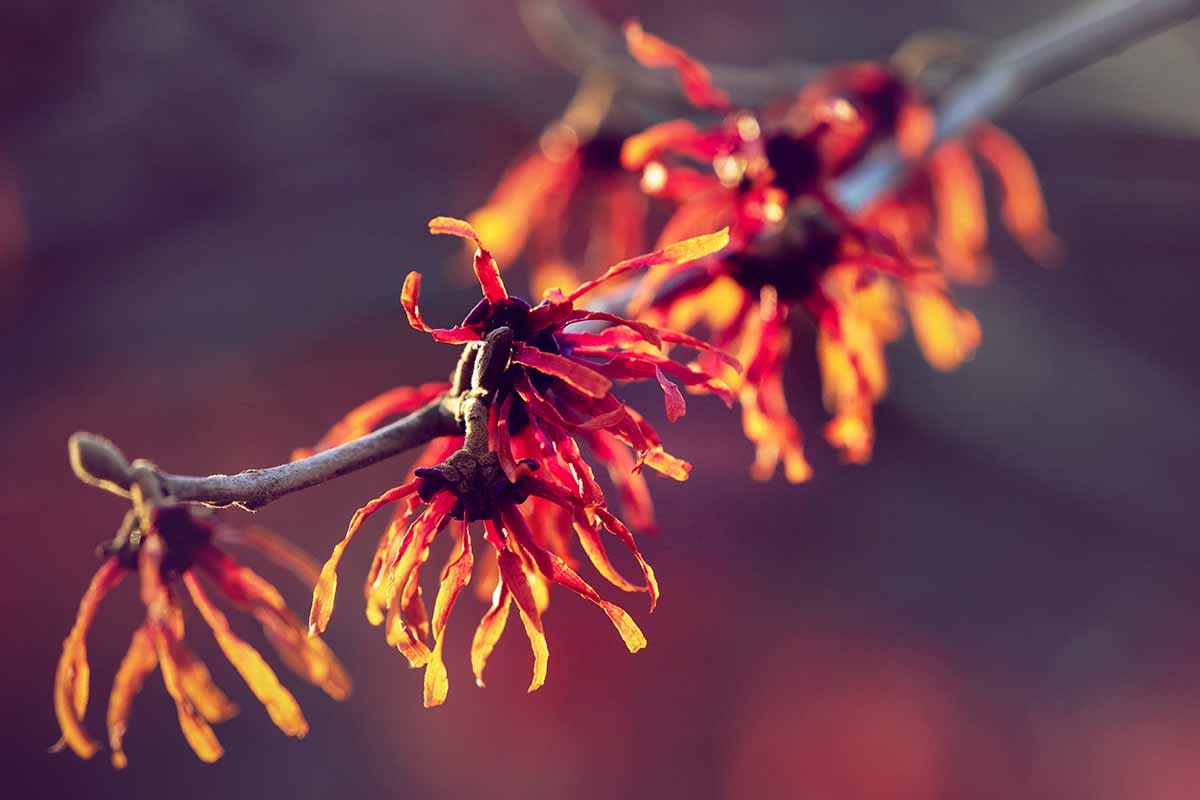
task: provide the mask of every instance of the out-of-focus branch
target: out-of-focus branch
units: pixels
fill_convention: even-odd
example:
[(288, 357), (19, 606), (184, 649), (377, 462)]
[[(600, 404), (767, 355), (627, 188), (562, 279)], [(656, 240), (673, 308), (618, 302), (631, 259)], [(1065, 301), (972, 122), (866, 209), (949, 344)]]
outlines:
[[(620, 86), (640, 95), (654, 97), (658, 103), (682, 103), (682, 97), (676, 81), (668, 74), (643, 68), (629, 54), (622, 34), (578, 0), (521, 0), (519, 8), (525, 27), (544, 54), (578, 76), (594, 71), (608, 73)], [(731, 93), (738, 103), (752, 105), (794, 91), (816, 75), (821, 68), (808, 63), (786, 62), (755, 68), (706, 62), (716, 84)]]
[[(1116, 53), (1153, 34), (1200, 15), (1200, 0), (1104, 0), (1081, 4), (998, 43), (976, 69), (948, 87), (936, 103), (937, 125), (933, 145), (960, 136), (977, 124), (1007, 108), (1035, 90)], [(859, 211), (900, 187), (919, 162), (904, 158), (892, 143), (885, 143), (833, 186), (832, 194), (848, 211)], [(695, 269), (682, 271), (660, 287), (655, 296), (660, 300), (684, 291), (703, 279), (704, 267), (698, 264)], [(594, 302), (593, 308), (614, 312), (624, 310), (638, 289), (633, 282)]]
[[(962, 135), (976, 124), (1004, 110), (1029, 93), (1078, 70), (1114, 54), (1148, 36), (1192, 18), (1200, 14), (1200, 0), (1105, 0), (1082, 4), (999, 43), (977, 69), (949, 88), (937, 102), (937, 123), (934, 144)], [(847, 210), (858, 211), (899, 186), (914, 165), (889, 144), (883, 146), (834, 187), (834, 195)]]
[(130, 463), (112, 442), (94, 434), (79, 431), (71, 436), (68, 446), (71, 466), (79, 480), (128, 498), (134, 470), (137, 466), (150, 466), (158, 477), (164, 493), (178, 500), (218, 507), (234, 506), (253, 511), (283, 496), (324, 482), (365, 467), (440, 437), (461, 434), (461, 427), (454, 412), (455, 401), (445, 396), (412, 413), (357, 439), (290, 463), (263, 469), (251, 469), (232, 475), (189, 476), (170, 474), (142, 460)]

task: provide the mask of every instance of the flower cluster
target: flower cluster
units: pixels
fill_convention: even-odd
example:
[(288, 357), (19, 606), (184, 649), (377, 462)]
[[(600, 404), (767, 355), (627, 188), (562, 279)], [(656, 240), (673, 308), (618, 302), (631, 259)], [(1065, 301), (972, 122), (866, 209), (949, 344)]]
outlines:
[[(302, 738), (309, 727), (296, 701), (257, 651), (237, 636), (200, 581), (202, 575), (233, 605), (253, 615), (287, 667), (338, 700), (351, 691), (346, 673), (319, 636), (331, 621), (342, 555), (367, 520), (386, 507), (392, 512), (365, 581), (366, 616), (424, 677), (424, 706), (442, 705), (450, 688), (443, 652), (449, 615), (467, 585), (490, 604), (476, 628), (469, 655), (477, 684), (515, 606), (533, 653), (532, 692), (545, 683), (549, 654), (543, 621), (552, 584), (566, 588), (602, 609), (631, 653), (646, 646), (645, 636), (625, 609), (603, 598), (579, 573), (584, 561), (619, 591), (647, 593), (652, 612), (659, 597), (658, 581), (633, 536), (656, 528), (645, 469), (682, 482), (691, 465), (666, 451), (655, 428), (612, 392), (618, 382), (654, 381), (661, 388), (668, 421), (686, 413), (685, 391), (740, 403), (744, 430), (756, 448), (753, 476), (802, 482), (811, 475), (799, 427), (788, 411), (783, 378), (797, 309), (813, 325), (825, 404), (832, 416), (824, 435), (848, 462), (865, 463), (874, 448), (874, 407), (888, 387), (884, 347), (901, 334), (906, 316), (929, 364), (950, 370), (971, 356), (981, 339), (977, 321), (951, 299), (951, 285), (987, 279), (987, 216), (979, 165), (991, 167), (1003, 188), (1003, 222), (1033, 257), (1049, 261), (1057, 252), (1034, 169), (1018, 144), (997, 128), (982, 124), (961, 142), (936, 143), (933, 110), (900, 64), (856, 63), (831, 69), (787, 101), (755, 111), (736, 108), (701, 63), (632, 22), (624, 28), (629, 50), (645, 67), (674, 69), (691, 104), (721, 118), (709, 127), (672, 119), (619, 142), (599, 131), (615, 90), (607, 78), (588, 76), (568, 110), (543, 133), (536, 150), (515, 162), (471, 221), (437, 216), (428, 230), (467, 241), (482, 298), (457, 326), (432, 328), (420, 313), (421, 273), (407, 274), (400, 299), (410, 326), (461, 350), (451, 381), (395, 388), (352, 410), (313, 446), (295, 451), (298, 460), (368, 435), (396, 416), (424, 407), (440, 424), (433, 438), (401, 483), (359, 508), (321, 569), (289, 545), (258, 529), (236, 530), (164, 493), (171, 477), (135, 462), (128, 482), (104, 476), (88, 482), (132, 497), (133, 505), (85, 593), (56, 670), (54, 703), (65, 746), (87, 759), (100, 749), (83, 724), (90, 689), (86, 638), (103, 598), (135, 571), (147, 613), (118, 669), (109, 700), (106, 726), (114, 767), (126, 766), (123, 740), (134, 699), (150, 673), (160, 667), (186, 740), (201, 760), (214, 761), (223, 753), (212, 727), (238, 712), (185, 642), (181, 584), (222, 650), (282, 732)], [(884, 140), (921, 165), (898, 190), (853, 213), (838, 201), (835, 183)], [(246, 544), (294, 571), (314, 587), (307, 627), (287, 608), (277, 589), (217, 547), (226, 541)], [(541, 299), (536, 305), (508, 292), (497, 263), (529, 253)], [(442, 530), (451, 541), (430, 614), (419, 577)], [(652, 197), (672, 206), (652, 253), (618, 260), (643, 248)], [(641, 283), (600, 310), (579, 305), (597, 287), (608, 289), (644, 271)], [(642, 575), (627, 579), (608, 556), (605, 533), (621, 542)], [(618, 496), (611, 508), (595, 469), (604, 469)], [(254, 507), (309, 481), (262, 500), (234, 492), (232, 502)], [(573, 265), (596, 277), (565, 293), (559, 286), (578, 281)], [(219, 503), (173, 485), (178, 496)], [(573, 230), (581, 221), (588, 232), (578, 248)], [(688, 362), (671, 357), (678, 348), (695, 351)]]
[[(419, 311), (420, 273), (407, 275), (401, 300), (411, 325), (441, 341), (465, 346), (447, 395), (463, 425), (464, 435), (435, 441), (420, 457), (410, 479), (360, 508), (327, 562), (314, 591), (310, 630), (322, 632), (331, 617), (340, 557), (365, 520), (385, 505), (397, 506), (376, 553), (366, 586), (368, 620), (384, 627), (388, 643), (399, 648), (413, 666), (425, 667), (425, 706), (443, 703), (448, 687), (442, 652), (446, 620), (459, 594), (471, 579), (475, 561), (471, 526), (481, 522), (490, 549), (480, 589), (493, 600), (476, 633), (470, 655), (477, 680), (515, 602), (534, 654), (533, 691), (544, 682), (548, 655), (541, 619), (551, 583), (563, 586), (598, 605), (609, 616), (631, 653), (645, 646), (644, 636), (625, 611), (604, 599), (577, 574), (569, 545), (574, 538), (598, 573), (621, 590), (648, 592), (653, 606), (659, 594), (655, 575), (637, 548), (631, 530), (613, 514), (582, 448), (607, 467), (625, 510), (639, 528), (651, 527), (654, 518), (642, 472), (644, 466), (677, 480), (686, 480), (690, 465), (665, 451), (657, 433), (642, 417), (611, 394), (614, 381), (656, 380), (663, 390), (667, 416), (673, 421), (685, 412), (685, 401), (677, 383), (733, 401), (727, 386), (711, 372), (667, 358), (660, 350), (667, 344), (695, 348), (735, 371), (738, 362), (702, 341), (641, 322), (576, 307), (576, 302), (598, 285), (636, 269), (682, 265), (722, 249), (729, 239), (725, 231), (693, 238), (620, 263), (568, 293), (552, 288), (536, 306), (508, 293), (495, 260), (473, 228), (464, 221), (439, 216), (430, 222), (430, 232), (461, 237), (476, 245), (473, 266), (484, 297), (457, 327), (432, 328)], [(454, 519), (455, 553), (443, 570), (431, 618), (424, 605), (418, 575), (438, 531)], [(354, 411), (321, 445), (333, 446), (383, 409), (395, 414), (415, 406), (418, 394), (393, 390), (390, 401), (373, 402)], [(642, 584), (624, 579), (608, 558), (600, 537), (606, 530), (630, 550), (643, 572)]]
[(88, 734), (83, 722), (89, 695), (89, 667), (85, 640), (102, 600), (130, 573), (137, 572), (146, 613), (117, 671), (108, 702), (107, 728), (112, 764), (119, 769), (127, 765), (123, 742), (134, 699), (156, 666), (177, 709), (180, 728), (199, 759), (212, 763), (224, 753), (211, 726), (238, 714), (238, 707), (217, 687), (205, 666), (185, 644), (183, 614), (176, 586), (181, 582), (227, 659), (236, 668), (279, 729), (289, 736), (305, 737), (309, 727), (298, 704), (257, 650), (237, 636), (198, 578), (202, 575), (234, 606), (251, 614), (260, 624), (267, 639), (288, 668), (337, 700), (347, 697), (352, 687), (342, 665), (319, 637), (310, 637), (300, 619), (290, 611), (274, 586), (248, 568), (239, 564), (216, 545), (220, 542), (237, 542), (255, 549), (312, 583), (316, 566), (292, 546), (260, 529), (236, 530), (195, 509), (157, 497), (157, 490), (136, 484), (131, 488), (134, 504), (117, 536), (101, 549), (104, 559), (81, 600), (76, 620), (64, 643), (55, 678), (54, 705), (63, 736), (54, 749), (68, 747), (82, 758), (91, 758), (101, 746)]
[(873, 447), (873, 407), (888, 385), (883, 347), (902, 331), (901, 307), (906, 308), (921, 348), (933, 367), (950, 370), (971, 355), (979, 342), (978, 322), (949, 297), (950, 280), (980, 279), (987, 222), (980, 183), (968, 146), (997, 171), (1005, 188), (1005, 221), (1032, 253), (1045, 257), (1054, 251), (1035, 174), (1019, 146), (997, 129), (983, 125), (967, 143), (938, 145), (907, 187), (856, 217), (841, 207), (831, 192), (832, 184), (881, 140), (892, 139), (903, 154), (915, 159), (927, 153), (934, 136), (931, 108), (896, 68), (867, 62), (831, 69), (791, 100), (756, 113), (733, 108), (727, 96), (712, 86), (707, 70), (681, 50), (649, 34), (634, 22), (626, 25), (628, 48), (643, 65), (676, 69), (686, 95), (699, 108), (722, 113), (721, 123), (703, 130), (685, 119), (662, 123), (626, 140), (621, 154), (625, 168), (640, 171), (643, 190), (676, 206), (662, 234), (670, 240), (721, 225), (731, 226), (731, 246), (701, 269), (691, 266), (661, 271), (643, 284), (632, 308), (644, 318), (682, 331), (704, 324), (713, 343), (736, 353), (747, 368), (741, 378), (723, 375), (738, 391), (746, 434), (756, 445), (755, 477), (770, 478), (781, 461), (790, 481), (803, 481), (810, 475), (798, 426), (787, 411), (781, 374), (792, 342), (788, 318), (792, 308), (801, 308), (815, 325), (825, 404), (833, 414), (825, 436), (851, 463), (868, 461)]

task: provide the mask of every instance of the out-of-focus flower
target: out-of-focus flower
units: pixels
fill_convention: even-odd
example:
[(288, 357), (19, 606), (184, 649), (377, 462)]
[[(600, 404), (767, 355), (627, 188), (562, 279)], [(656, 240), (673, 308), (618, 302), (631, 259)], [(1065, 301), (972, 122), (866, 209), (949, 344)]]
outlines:
[[(873, 407), (888, 387), (883, 347), (901, 334), (905, 307), (924, 355), (935, 368), (951, 369), (973, 354), (980, 337), (977, 320), (950, 299), (949, 281), (980, 278), (987, 223), (979, 177), (965, 143), (940, 144), (907, 187), (855, 218), (839, 206), (830, 193), (831, 182), (855, 165), (879, 141), (892, 138), (903, 153), (914, 159), (926, 154), (934, 132), (931, 108), (895, 68), (880, 64), (854, 64), (830, 70), (790, 101), (757, 113), (732, 108), (727, 97), (710, 85), (707, 71), (684, 53), (629, 22), (625, 34), (632, 54), (647, 66), (674, 68), (693, 104), (725, 115), (719, 125), (703, 130), (685, 119), (662, 123), (626, 140), (621, 154), (624, 166), (641, 172), (643, 190), (676, 204), (662, 235), (670, 240), (721, 225), (731, 226), (731, 246), (701, 268), (691, 265), (656, 272), (640, 289), (631, 308), (647, 320), (681, 331), (704, 325), (714, 345), (734, 352), (746, 366), (744, 376), (722, 375), (738, 391), (746, 434), (756, 444), (755, 477), (768, 479), (782, 462), (788, 480), (804, 481), (810, 474), (797, 424), (787, 411), (782, 373), (791, 344), (789, 310), (800, 306), (815, 325), (825, 404), (833, 415), (825, 436), (849, 462), (867, 462), (873, 447)], [(1030, 251), (1046, 257), (1054, 250), (1036, 177), (1020, 147), (994, 127), (982, 126), (969, 139), (974, 151), (1000, 174), (1005, 190), (1005, 220)]]
[(238, 707), (215, 685), (206, 667), (185, 644), (183, 610), (176, 591), (181, 582), (221, 648), (275, 723), (287, 736), (304, 737), (309, 726), (297, 702), (257, 650), (233, 633), (224, 614), (213, 603), (198, 576), (205, 576), (231, 604), (255, 617), (284, 665), (337, 700), (347, 697), (352, 685), (342, 665), (319, 637), (309, 637), (302, 621), (288, 609), (276, 587), (220, 550), (217, 543), (234, 542), (253, 548), (312, 583), (317, 567), (292, 546), (260, 529), (237, 530), (194, 508), (158, 498), (151, 500), (136, 483), (132, 489), (135, 507), (112, 542), (102, 547), (103, 562), (82, 598), (74, 626), (66, 638), (55, 677), (54, 704), (63, 737), (54, 749), (68, 747), (82, 758), (91, 758), (101, 747), (84, 728), (90, 676), (85, 640), (101, 601), (132, 571), (138, 574), (147, 618), (136, 631), (114, 679), (107, 710), (108, 739), (113, 767), (122, 768), (128, 763), (122, 744), (135, 697), (155, 667), (161, 668), (164, 684), (176, 705), (180, 726), (189, 745), (201, 760), (212, 763), (224, 753), (211, 726), (238, 714)]
[[(314, 594), (309, 630), (323, 631), (331, 615), (340, 556), (365, 519), (387, 503), (398, 507), (377, 549), (366, 587), (368, 620), (386, 627), (387, 641), (401, 650), (413, 666), (425, 666), (425, 706), (443, 703), (448, 685), (441, 655), (445, 619), (474, 568), (470, 524), (481, 521), (493, 550), (483, 565), (482, 590), (493, 598), (472, 645), (472, 664), (480, 686), (484, 665), (515, 601), (535, 655), (533, 690), (544, 682), (547, 653), (540, 615), (546, 606), (549, 583), (560, 584), (602, 607), (633, 652), (646, 642), (624, 610), (602, 599), (577, 573), (569, 547), (574, 538), (598, 573), (621, 590), (649, 592), (652, 609), (659, 590), (652, 569), (641, 556), (630, 529), (613, 514), (581, 445), (607, 468), (628, 514), (643, 528), (654, 524), (642, 466), (678, 480), (686, 479), (691, 466), (666, 452), (656, 432), (642, 417), (610, 393), (614, 381), (656, 380), (663, 389), (668, 418), (674, 420), (684, 412), (685, 402), (675, 380), (694, 390), (733, 399), (724, 384), (704, 369), (675, 362), (660, 353), (666, 343), (695, 348), (734, 368), (734, 359), (693, 338), (606, 313), (576, 308), (574, 302), (605, 281), (637, 269), (685, 263), (717, 251), (727, 243), (727, 231), (693, 238), (620, 263), (566, 294), (554, 287), (536, 307), (507, 293), (496, 262), (472, 227), (464, 221), (442, 217), (430, 221), (430, 232), (458, 236), (475, 243), (474, 268), (484, 296), (458, 327), (442, 329), (428, 327), (419, 311), (420, 273), (408, 274), (401, 299), (411, 325), (443, 342), (466, 345), (446, 401), (457, 404), (465, 435), (437, 440), (420, 456), (409, 480), (360, 508), (323, 569)], [(432, 619), (426, 612), (417, 576), (435, 534), (450, 519), (458, 519), (456, 554), (444, 569)], [(643, 584), (624, 579), (608, 558), (600, 535), (606, 529), (630, 550), (643, 572)], [(571, 330), (573, 323), (607, 322), (605, 330)], [(323, 439), (326, 447), (339, 443), (341, 434)]]
[(648, 203), (635, 178), (622, 168), (619, 157), (622, 138), (601, 129), (616, 87), (609, 76), (593, 72), (584, 77), (576, 94), (563, 115), (545, 128), (534, 147), (509, 166), (485, 204), (467, 218), (501, 263), (510, 264), (526, 251), (531, 265), (534, 296), (538, 296), (547, 288), (579, 283), (577, 268), (588, 275), (644, 250)]

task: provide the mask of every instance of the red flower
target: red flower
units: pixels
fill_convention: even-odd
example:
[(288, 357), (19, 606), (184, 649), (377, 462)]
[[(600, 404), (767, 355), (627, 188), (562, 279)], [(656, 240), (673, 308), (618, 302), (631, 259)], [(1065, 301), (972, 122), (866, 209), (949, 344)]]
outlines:
[[(464, 237), (475, 244), (474, 269), (485, 297), (455, 328), (430, 328), (419, 312), (420, 273), (408, 274), (401, 299), (412, 326), (444, 342), (466, 344), (445, 402), (455, 404), (465, 435), (436, 441), (421, 455), (409, 480), (360, 508), (323, 569), (314, 594), (309, 630), (322, 631), (330, 620), (341, 555), (365, 519), (386, 504), (397, 504), (395, 513), (377, 549), (366, 587), (368, 620), (385, 626), (388, 643), (399, 648), (414, 666), (426, 667), (425, 706), (443, 703), (448, 685), (442, 658), (442, 636), (450, 609), (473, 573), (474, 559), (470, 526), (480, 522), (492, 547), (481, 588), (494, 599), (472, 644), (472, 664), (480, 686), (484, 665), (515, 601), (535, 655), (533, 690), (544, 682), (547, 652), (541, 621), (551, 583), (562, 585), (602, 607), (632, 652), (646, 644), (639, 629), (622, 609), (604, 600), (576, 572), (569, 541), (577, 539), (589, 561), (603, 577), (623, 591), (648, 591), (652, 609), (659, 592), (653, 571), (640, 554), (630, 530), (610, 510), (581, 445), (607, 467), (627, 512), (643, 528), (654, 522), (641, 469), (644, 465), (677, 480), (686, 480), (690, 465), (666, 452), (651, 425), (609, 393), (614, 381), (655, 379), (662, 387), (670, 420), (684, 413), (684, 398), (675, 382), (731, 400), (725, 385), (707, 371), (667, 359), (659, 350), (667, 343), (696, 348), (733, 367), (734, 359), (691, 337), (604, 313), (575, 308), (575, 301), (606, 280), (644, 267), (680, 264), (719, 250), (728, 240), (724, 231), (691, 239), (613, 266), (600, 279), (584, 283), (567, 295), (553, 288), (536, 307), (508, 294), (495, 261), (470, 224), (443, 216), (430, 221), (430, 231)], [(443, 571), (432, 618), (424, 607), (418, 576), (436, 533), (451, 519), (459, 520), (454, 557)], [(643, 572), (644, 584), (625, 580), (609, 560), (599, 535), (606, 529), (631, 551)], [(373, 401), (355, 412), (323, 445), (332, 446), (370, 414), (362, 410), (386, 407)], [(571, 325), (589, 322), (608, 323), (604, 330), (570, 330)]]
[[(743, 376), (723, 375), (738, 390), (746, 434), (758, 447), (753, 475), (768, 479), (782, 460), (788, 480), (803, 481), (810, 475), (798, 427), (787, 411), (781, 377), (791, 343), (790, 308), (800, 306), (816, 327), (825, 403), (834, 415), (825, 435), (849, 462), (868, 461), (873, 445), (873, 405), (886, 391), (887, 375), (882, 346), (899, 336), (903, 326), (899, 306), (903, 300), (926, 358), (938, 369), (951, 369), (970, 356), (980, 341), (977, 321), (949, 298), (948, 280), (975, 276), (982, 257), (985, 217), (978, 177), (962, 143), (939, 146), (908, 187), (854, 219), (831, 198), (830, 182), (850, 169), (879, 141), (889, 138), (914, 159), (928, 149), (934, 121), (927, 103), (893, 68), (878, 64), (855, 64), (831, 70), (788, 103), (757, 113), (733, 110), (725, 96), (708, 85), (708, 72), (682, 52), (630, 24), (625, 29), (630, 50), (643, 64), (676, 68), (687, 95), (697, 106), (724, 113), (722, 123), (706, 130), (682, 120), (663, 123), (627, 140), (621, 153), (625, 167), (641, 171), (643, 190), (676, 203), (663, 235), (673, 239), (718, 225), (731, 226), (731, 247), (699, 268), (693, 265), (658, 271), (640, 290), (632, 308), (648, 320), (682, 331), (704, 323), (715, 346), (732, 350), (747, 367)], [(1006, 189), (1006, 220), (1030, 250), (1044, 255), (1053, 249), (1035, 176), (1020, 148), (998, 130), (984, 125), (970, 139), (977, 152), (1000, 173)]]
[(240, 565), (216, 546), (217, 541), (234, 541), (251, 546), (312, 583), (316, 575), (315, 565), (290, 545), (258, 528), (239, 532), (185, 505), (147, 499), (136, 484), (133, 489), (135, 507), (111, 544), (104, 546), (105, 559), (82, 598), (74, 626), (66, 638), (56, 675), (53, 701), (63, 736), (55, 749), (67, 746), (82, 758), (90, 758), (100, 747), (82, 724), (89, 696), (89, 670), (85, 639), (102, 599), (132, 571), (138, 571), (147, 618), (137, 630), (115, 676), (107, 712), (108, 737), (114, 767), (123, 768), (127, 762), (122, 743), (133, 702), (148, 675), (160, 666), (164, 683), (175, 702), (183, 734), (199, 759), (211, 763), (224, 753), (210, 725), (230, 719), (239, 709), (215, 684), (205, 666), (184, 643), (184, 619), (175, 584), (180, 580), (223, 651), (284, 734), (304, 737), (309, 727), (296, 701), (256, 650), (233, 633), (223, 613), (214, 605), (198, 577), (203, 573), (227, 600), (256, 618), (274, 649), (289, 668), (336, 699), (344, 699), (350, 692), (350, 681), (338, 660), (320, 638), (307, 636), (303, 623), (289, 610), (276, 588), (248, 568)]
[[(599, 431), (633, 449), (639, 463), (676, 479), (685, 479), (689, 466), (663, 451), (658, 435), (641, 417), (610, 394), (614, 380), (633, 381), (656, 379), (663, 389), (668, 416), (672, 421), (684, 412), (684, 401), (675, 380), (692, 390), (713, 393), (731, 403), (732, 396), (725, 384), (710, 372), (671, 360), (659, 351), (665, 344), (675, 344), (704, 351), (736, 371), (739, 367), (733, 358), (693, 337), (607, 313), (575, 308), (575, 302), (604, 282), (633, 271), (650, 267), (672, 268), (716, 252), (728, 243), (727, 231), (701, 235), (616, 264), (598, 278), (581, 284), (568, 294), (552, 288), (536, 307), (507, 293), (496, 262), (468, 223), (441, 216), (429, 222), (432, 233), (455, 235), (475, 243), (474, 269), (485, 296), (457, 327), (439, 330), (426, 325), (419, 311), (420, 272), (409, 272), (401, 295), (410, 326), (431, 334), (438, 341), (458, 344), (479, 341), (500, 326), (512, 330), (511, 357), (493, 407), (510, 410), (494, 419), (490, 434), (500, 442), (525, 430), (529, 421), (556, 445), (575, 446), (571, 431)], [(566, 329), (583, 322), (602, 322), (613, 326), (601, 332)], [(506, 473), (513, 478), (513, 463), (500, 448), (499, 453)]]

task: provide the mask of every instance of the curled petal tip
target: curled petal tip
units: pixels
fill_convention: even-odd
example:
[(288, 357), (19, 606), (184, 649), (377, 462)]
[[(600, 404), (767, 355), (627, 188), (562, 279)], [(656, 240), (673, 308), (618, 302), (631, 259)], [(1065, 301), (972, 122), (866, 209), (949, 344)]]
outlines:
[(430, 234), (438, 234), (453, 235), (474, 242), (477, 247), (481, 247), (480, 240), (475, 230), (469, 222), (456, 218), (444, 216), (440, 216), (429, 220), (428, 227)]

